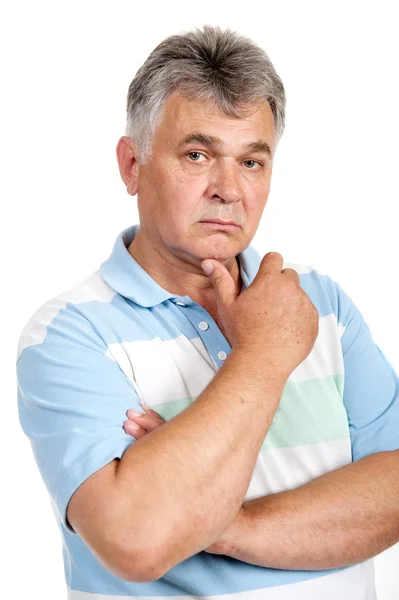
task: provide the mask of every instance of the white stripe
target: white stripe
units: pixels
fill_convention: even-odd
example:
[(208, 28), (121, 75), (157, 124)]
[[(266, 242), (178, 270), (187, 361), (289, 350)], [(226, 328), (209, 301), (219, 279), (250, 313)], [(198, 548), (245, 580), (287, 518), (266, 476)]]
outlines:
[(159, 337), (148, 340), (135, 341), (109, 344), (107, 353), (115, 359), (128, 378), (132, 381), (134, 377), (146, 404), (151, 407), (156, 404), (169, 402), (188, 397), (197, 397), (210, 382), (216, 371), (209, 358), (204, 360), (206, 351), (200, 338), (190, 340), (182, 334), (173, 339), (162, 341)]
[(314, 270), (313, 266), (295, 263), (283, 260), (283, 265), (282, 270), (286, 268), (290, 268), (294, 270), (299, 274), (306, 274)]
[[(148, 340), (141, 340), (109, 344), (107, 354), (116, 361), (129, 379), (136, 382), (149, 406), (188, 397), (198, 397), (211, 381), (217, 370), (200, 337), (189, 340), (185, 335), (180, 335), (172, 339), (163, 341), (158, 337)], [(300, 363), (288, 378), (288, 382), (297, 382), (339, 374), (343, 374), (344, 370), (339, 334), (334, 313), (319, 319), (319, 334), (311, 351), (306, 359)]]
[(47, 334), (47, 328), (59, 311), (64, 308), (69, 302), (76, 304), (93, 301), (110, 302), (116, 294), (104, 281), (97, 270), (83, 281), (78, 283), (70, 289), (47, 301), (38, 309), (34, 313), (24, 327), (19, 340), (17, 355), (17, 360), (25, 348), (33, 345), (42, 343)]
[(351, 445), (350, 438), (287, 448), (274, 448), (262, 451), (258, 455), (250, 483), (244, 501), (283, 491), (296, 488), (323, 474), (351, 463)]

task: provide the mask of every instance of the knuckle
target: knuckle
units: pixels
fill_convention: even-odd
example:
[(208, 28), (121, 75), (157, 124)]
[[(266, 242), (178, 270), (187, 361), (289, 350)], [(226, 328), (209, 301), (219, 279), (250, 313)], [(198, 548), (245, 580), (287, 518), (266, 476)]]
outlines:
[(282, 272), (291, 275), (298, 276), (298, 274), (296, 270), (287, 267), (287, 268), (282, 269)]
[(224, 278), (222, 274), (218, 274), (220, 275), (215, 276), (214, 281), (216, 285), (218, 285), (222, 282)]
[(298, 282), (294, 279), (290, 277), (285, 281), (285, 286), (293, 292), (297, 292), (298, 290)]

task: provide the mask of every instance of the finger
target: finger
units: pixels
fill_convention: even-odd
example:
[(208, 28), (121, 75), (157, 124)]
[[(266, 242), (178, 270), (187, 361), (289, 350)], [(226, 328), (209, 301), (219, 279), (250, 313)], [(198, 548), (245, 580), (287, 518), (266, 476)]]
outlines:
[(123, 426), (125, 433), (135, 438), (136, 440), (139, 439), (147, 434), (147, 431), (140, 427), (137, 430), (133, 428), (134, 423), (128, 420), (123, 423)]
[(281, 272), (284, 261), (283, 257), (280, 253), (276, 252), (269, 252), (264, 255), (261, 261), (258, 272), (261, 274), (271, 273), (276, 271)]
[(140, 404), (140, 405), (147, 414), (149, 414), (149, 415), (159, 419), (164, 422), (165, 422), (165, 419), (158, 413), (154, 410), (146, 406), (144, 406)]
[(163, 419), (159, 417), (152, 416), (145, 413), (140, 413), (139, 415), (135, 414), (130, 408), (126, 413), (129, 419), (139, 425), (148, 432), (152, 431), (157, 428), (164, 423)]
[(291, 268), (285, 268), (280, 272), (290, 277), (298, 283), (298, 286), (300, 283), (300, 278), (298, 272)]
[[(216, 297), (226, 306), (230, 306), (237, 296), (236, 284), (227, 268), (218, 261), (207, 259), (201, 262), (201, 267), (207, 275), (213, 286), (216, 293)], [(207, 266), (212, 267), (212, 271), (208, 272)]]

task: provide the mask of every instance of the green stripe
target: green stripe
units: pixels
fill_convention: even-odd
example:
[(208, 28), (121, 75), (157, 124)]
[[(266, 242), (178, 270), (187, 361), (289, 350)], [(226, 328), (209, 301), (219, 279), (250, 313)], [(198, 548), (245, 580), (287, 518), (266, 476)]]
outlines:
[(273, 448), (292, 447), (331, 441), (350, 437), (346, 410), (342, 401), (343, 375), (334, 375), (297, 382), (287, 382), (284, 389), (279, 406), (260, 451)]
[[(296, 382), (287, 381), (281, 397), (280, 403), (268, 432), (261, 447), (261, 451), (277, 448), (285, 448), (332, 441), (350, 437), (346, 410), (343, 403), (343, 392), (344, 376), (340, 374)], [(186, 408), (194, 401), (196, 397), (188, 397), (156, 405), (152, 408), (168, 421)]]

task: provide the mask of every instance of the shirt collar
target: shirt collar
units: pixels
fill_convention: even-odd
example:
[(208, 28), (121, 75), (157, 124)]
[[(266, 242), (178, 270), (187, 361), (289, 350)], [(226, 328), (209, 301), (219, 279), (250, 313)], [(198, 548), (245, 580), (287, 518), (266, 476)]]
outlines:
[[(193, 302), (189, 296), (179, 296), (170, 292), (158, 284), (141, 266), (134, 258), (127, 249), (139, 230), (140, 224), (135, 224), (123, 230), (117, 237), (112, 251), (108, 259), (100, 265), (100, 272), (104, 280), (114, 291), (144, 307), (152, 307), (167, 300), (176, 298), (189, 304)], [(261, 257), (255, 248), (250, 245), (244, 251), (237, 255), (243, 286), (242, 291), (252, 282), (259, 268)]]

